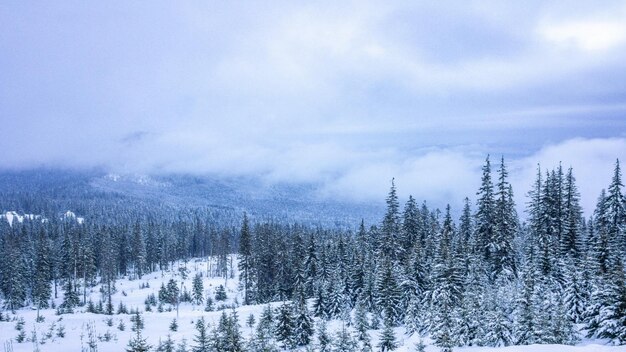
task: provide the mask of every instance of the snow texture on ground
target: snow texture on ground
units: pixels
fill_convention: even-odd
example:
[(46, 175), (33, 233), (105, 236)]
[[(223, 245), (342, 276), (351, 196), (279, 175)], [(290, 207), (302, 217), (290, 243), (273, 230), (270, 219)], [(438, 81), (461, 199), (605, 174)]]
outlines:
[[(139, 309), (144, 319), (145, 327), (142, 334), (152, 346), (156, 347), (160, 339), (165, 340), (168, 334), (178, 343), (183, 339), (187, 340), (188, 346), (192, 346), (195, 331), (195, 322), (202, 316), (210, 325), (216, 325), (221, 315), (222, 311), (204, 312), (204, 305), (197, 306), (190, 303), (181, 303), (178, 313), (175, 309), (158, 313), (155, 307), (152, 312), (144, 312), (145, 307), (144, 300), (151, 294), (157, 296), (162, 283), (166, 284), (172, 277), (191, 293), (193, 277), (198, 273), (202, 274), (205, 294), (213, 296), (218, 285), (225, 285), (228, 297), (224, 302), (214, 302), (215, 306), (235, 304), (242, 301), (242, 293), (238, 289), (238, 282), (236, 274), (234, 280), (207, 276), (209, 266), (216, 263), (205, 258), (177, 263), (167, 270), (150, 273), (137, 280), (121, 279), (116, 282), (117, 291), (113, 297), (113, 304), (116, 309), (120, 301), (130, 309)], [(97, 341), (98, 352), (117, 352), (125, 350), (127, 343), (135, 334), (131, 329), (130, 314), (115, 315), (111, 316), (99, 314), (85, 313), (85, 307), (78, 307), (73, 314), (56, 315), (54, 309), (41, 310), (40, 315), (46, 318), (43, 322), (36, 322), (37, 312), (33, 307), (21, 309), (10, 315), (11, 321), (0, 321), (0, 343), (4, 351), (10, 351), (9, 345), (14, 352), (35, 351), (38, 345), (39, 351), (81, 351), (81, 347), (87, 347), (89, 325), (93, 326), (96, 336), (104, 337), (108, 333), (111, 337), (111, 341)], [(455, 351), (474, 352), (500, 351), (513, 352), (543, 352), (547, 351), (580, 352), (609, 352), (626, 351), (626, 346), (611, 346), (597, 340), (584, 340), (576, 346), (548, 345), (514, 346), (497, 348), (487, 347), (473, 347), (455, 348)], [(250, 314), (254, 314), (257, 323), (264, 305), (252, 305), (236, 307), (243, 336), (248, 339), (253, 330), (245, 326), (245, 321)], [(399, 343), (398, 352), (415, 351), (415, 345), (420, 339), (418, 335), (410, 336), (406, 335), (403, 328), (396, 328), (396, 336)], [(19, 332), (15, 328), (18, 317), (23, 317), (25, 321), (26, 340), (20, 344), (15, 340)], [(100, 284), (90, 289), (88, 295), (95, 303), (101, 299)], [(45, 338), (46, 333), (61, 326), (65, 327), (65, 337), (59, 338), (53, 333), (51, 338)], [(342, 321), (331, 321), (328, 325), (328, 332), (333, 335), (342, 327)], [(430, 345), (431, 341), (425, 337), (423, 341), (428, 345), (425, 351), (440, 351), (438, 347)], [(379, 331), (371, 330), (372, 345), (377, 346)], [(186, 280), (182, 280), (179, 267), (186, 267), (189, 271)], [(170, 323), (177, 317), (178, 331), (174, 332), (169, 330)], [(126, 327), (123, 332), (117, 328), (121, 320)], [(54, 301), (58, 306), (62, 301), (62, 294)], [(112, 326), (107, 325), (108, 318), (112, 318)], [(38, 343), (31, 342), (35, 333)], [(281, 302), (274, 302), (272, 306), (277, 307)], [(140, 287), (149, 283), (149, 289)], [(225, 309), (229, 314), (232, 309)]]

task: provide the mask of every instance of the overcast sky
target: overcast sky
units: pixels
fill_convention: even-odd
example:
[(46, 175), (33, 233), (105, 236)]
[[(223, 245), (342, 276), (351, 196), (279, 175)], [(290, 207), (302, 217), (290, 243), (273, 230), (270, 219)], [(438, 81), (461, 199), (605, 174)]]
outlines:
[(129, 173), (187, 172), (232, 175), (258, 175), (269, 181), (318, 182), (321, 195), (370, 201), (383, 199), (394, 176), (401, 195), (458, 205), (463, 197), (475, 195), (484, 158), (490, 153), (495, 164), (502, 154), (509, 163), (518, 203), (523, 204), (538, 162), (545, 168), (574, 166), (586, 210), (590, 210), (602, 188), (608, 185), (616, 157), (626, 160), (626, 1), (344, 1), (285, 2), (239, 1), (77, 1), (1, 1), (0, 11), (0, 168), (25, 168), (41, 166), (98, 167)]

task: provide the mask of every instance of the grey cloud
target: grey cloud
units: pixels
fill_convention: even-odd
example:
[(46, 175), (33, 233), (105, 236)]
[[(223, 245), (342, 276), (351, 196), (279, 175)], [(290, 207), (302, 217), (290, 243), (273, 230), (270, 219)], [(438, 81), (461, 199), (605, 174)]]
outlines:
[[(0, 4), (0, 149), (4, 151), (0, 168), (26, 168), (42, 165), (72, 167), (103, 167), (122, 172), (178, 172), (258, 175), (270, 182), (311, 182), (320, 184), (320, 195), (380, 199), (392, 175), (414, 195), (439, 201), (473, 195), (480, 166), (486, 153), (510, 155), (515, 164), (534, 164), (549, 153), (563, 153), (563, 162), (579, 160), (580, 154), (548, 146), (566, 145), (571, 139), (596, 151), (606, 146), (598, 141), (624, 138), (626, 44), (620, 36), (618, 23), (626, 12), (624, 1), (567, 3), (535, 1), (521, 3), (487, 2), (374, 2), (295, 4), (290, 2), (256, 3), (193, 2), (187, 3), (71, 2), (40, 4), (21, 2)], [(575, 26), (606, 23), (592, 28), (611, 31), (611, 40), (589, 51)], [(605, 155), (590, 153), (588, 162), (577, 162), (581, 180), (587, 184), (584, 168), (605, 162)], [(596, 192), (597, 184), (590, 183), (587, 193)]]

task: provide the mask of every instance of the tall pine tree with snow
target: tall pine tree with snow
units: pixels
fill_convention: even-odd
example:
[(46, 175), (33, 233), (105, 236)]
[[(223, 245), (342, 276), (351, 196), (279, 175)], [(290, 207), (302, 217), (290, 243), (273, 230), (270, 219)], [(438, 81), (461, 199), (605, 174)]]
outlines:
[(197, 320), (195, 326), (196, 330), (196, 334), (193, 339), (194, 343), (192, 350), (194, 352), (207, 352), (211, 351), (211, 346), (207, 326), (204, 317)]
[(398, 345), (393, 327), (393, 323), (390, 319), (385, 319), (384, 327), (382, 332), (380, 338), (379, 342), (377, 346), (380, 350), (382, 352), (392, 351), (396, 349)]
[(294, 337), (294, 322), (292, 314), (292, 309), (291, 305), (287, 303), (283, 303), (279, 308), (277, 317), (276, 326), (275, 332), (276, 340), (281, 343), (283, 348), (288, 349), (293, 348), (295, 344)]
[(253, 281), (252, 274), (252, 239), (247, 215), (244, 211), (239, 241), (238, 266), (240, 274), (240, 284), (243, 290), (244, 298), (243, 304), (246, 305), (250, 304), (252, 296), (251, 293)]
[(489, 273), (492, 280), (495, 279), (496, 270), (499, 266), (499, 258), (497, 257), (498, 245), (496, 237), (496, 214), (493, 185), (491, 177), (491, 164), (488, 156), (482, 169), (481, 185), (477, 194), (477, 210), (475, 216), (475, 228), (476, 246), (475, 251), (480, 254), (490, 271)]
[(517, 276), (517, 262), (516, 255), (514, 251), (514, 240), (517, 234), (519, 223), (513, 199), (513, 194), (512, 187), (508, 182), (508, 171), (502, 157), (498, 175), (498, 182), (496, 187), (494, 220), (495, 226), (495, 234), (492, 245), (490, 247), (495, 256), (492, 262), (492, 274), (495, 280), (500, 277), (506, 278), (509, 282)]
[(626, 199), (622, 193), (622, 189), (624, 186), (621, 179), (621, 170), (619, 160), (617, 160), (615, 166), (612, 180), (607, 192), (606, 203), (606, 212), (604, 215), (607, 225), (607, 235), (612, 246), (622, 258), (626, 253)]
[(394, 179), (392, 179), (392, 184), (386, 200), (387, 210), (382, 223), (382, 236), (380, 250), (381, 255), (388, 258), (393, 262), (397, 261), (404, 250), (399, 240), (400, 236), (400, 222), (399, 203)]

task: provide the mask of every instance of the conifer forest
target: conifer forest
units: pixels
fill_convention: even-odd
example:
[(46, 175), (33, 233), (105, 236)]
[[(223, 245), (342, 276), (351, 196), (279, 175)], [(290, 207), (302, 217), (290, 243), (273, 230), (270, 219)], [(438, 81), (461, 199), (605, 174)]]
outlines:
[(626, 191), (623, 171), (626, 151), (626, 0), (526, 1), (495, 0), (465, 1), (382, 0), (247, 1), (199, 0), (168, 1), (0, 0), (0, 352), (626, 352)]
[[(613, 346), (626, 344), (626, 204), (619, 161), (615, 163), (613, 176), (599, 196), (594, 213), (584, 218), (573, 168), (537, 168), (535, 184), (526, 194), (525, 214), (518, 214), (504, 158), (493, 165), (487, 157), (475, 197), (465, 199), (457, 217), (451, 208), (435, 209), (411, 196), (401, 205), (393, 179), (386, 200), (386, 208), (379, 221), (368, 225), (364, 220), (342, 228), (317, 226), (203, 210), (149, 210), (105, 197), (65, 199), (61, 196), (39, 199), (25, 191), (3, 194), (3, 207), (12, 206), (25, 211), (5, 214), (0, 221), (0, 295), (2, 307), (0, 323), (12, 326), (1, 331), (6, 351), (30, 341), (45, 351), (45, 337), (26, 334), (22, 312), (36, 312), (36, 326), (48, 311), (47, 320), (57, 319), (60, 327), (64, 316), (86, 314), (101, 321), (129, 315), (133, 333), (126, 351), (259, 351), (282, 350), (345, 351), (395, 351), (402, 336), (419, 340), (411, 350), (427, 348), (426, 342), (446, 352), (463, 346), (574, 345), (591, 338)], [(142, 332), (144, 320), (153, 325), (160, 319), (158, 313), (189, 309), (222, 314), (215, 323), (197, 317), (187, 338), (176, 342), (169, 335), (149, 344)], [(146, 277), (164, 277), (166, 272), (175, 274), (145, 297), (142, 306), (126, 307), (122, 283), (138, 283), (144, 290)], [(164, 323), (172, 334), (184, 322), (175, 318)], [(60, 212), (69, 203), (85, 213)], [(212, 291), (207, 291), (203, 280), (218, 280)], [(246, 316), (238, 316), (247, 306), (260, 308)], [(48, 339), (55, 333), (59, 341), (66, 332), (50, 331)], [(94, 351), (96, 347), (82, 346), (83, 350)]]

